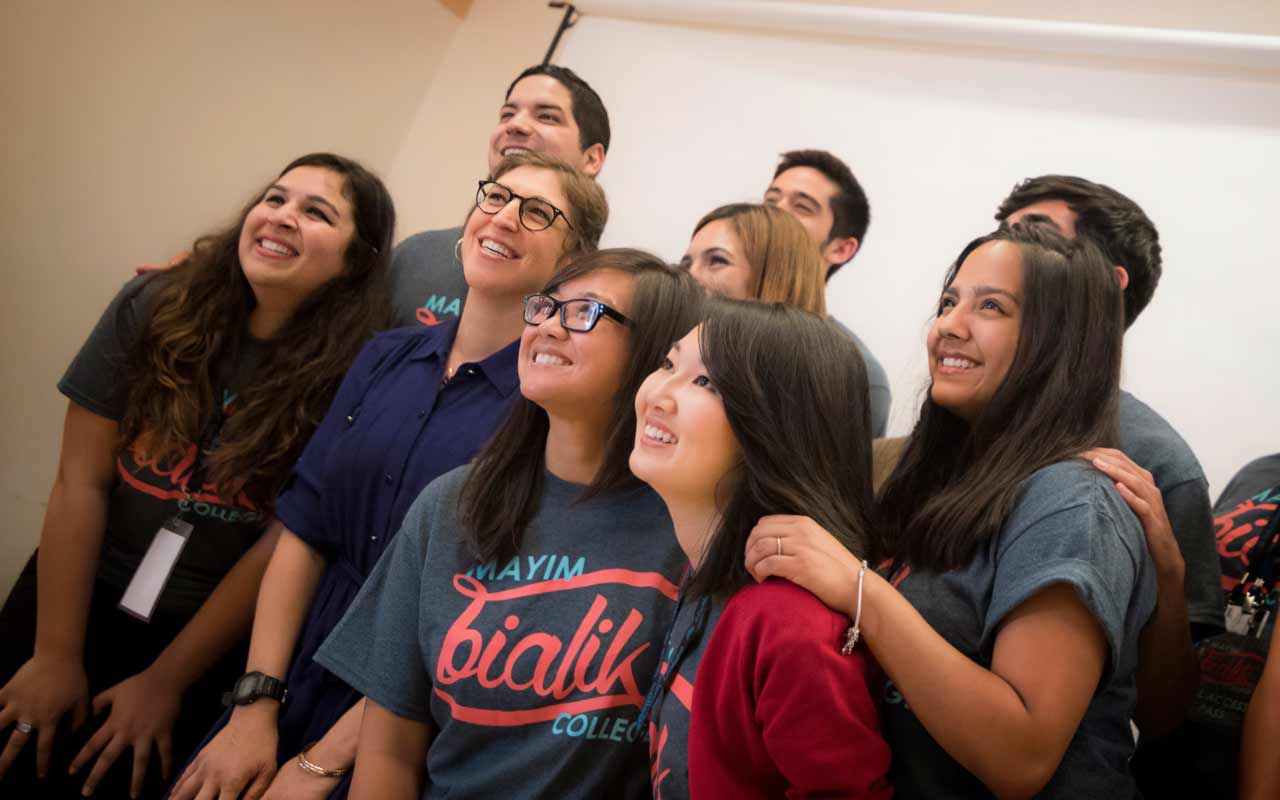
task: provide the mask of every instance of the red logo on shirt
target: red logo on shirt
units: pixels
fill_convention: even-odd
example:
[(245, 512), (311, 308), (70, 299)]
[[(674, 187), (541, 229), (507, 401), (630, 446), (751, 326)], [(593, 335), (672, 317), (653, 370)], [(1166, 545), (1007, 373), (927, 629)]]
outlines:
[[(450, 705), (455, 720), (489, 726), (514, 726), (550, 721), (562, 714), (576, 714), (628, 705), (639, 708), (644, 700), (633, 664), (651, 645), (643, 636), (636, 642), (636, 633), (645, 621), (644, 615), (631, 607), (618, 622), (609, 613), (609, 599), (596, 591), (567, 646), (560, 637), (543, 631), (529, 632), (517, 639), (507, 636), (521, 626), (521, 618), (511, 613), (502, 620), (501, 629), (485, 633), (472, 627), (482, 611), (492, 605), (533, 596), (588, 589), (598, 586), (621, 585), (658, 591), (674, 601), (679, 588), (660, 574), (613, 569), (578, 575), (569, 579), (554, 579), (493, 592), (476, 579), (464, 574), (454, 575), (453, 587), (470, 602), (445, 635), (436, 670), (436, 693)], [(473, 681), (487, 689), (505, 689), (534, 695), (545, 702), (533, 708), (518, 710), (476, 708), (463, 705), (442, 688), (464, 681)], [(520, 674), (529, 674), (528, 665), (532, 663), (532, 676), (522, 680), (516, 676), (517, 667), (525, 665)]]

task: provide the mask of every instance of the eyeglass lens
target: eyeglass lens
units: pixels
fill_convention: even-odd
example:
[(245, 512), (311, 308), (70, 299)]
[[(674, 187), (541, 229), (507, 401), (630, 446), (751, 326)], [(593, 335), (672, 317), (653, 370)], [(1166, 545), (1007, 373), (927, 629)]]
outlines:
[[(537, 198), (519, 198), (519, 219), (526, 228), (532, 231), (539, 231), (550, 227), (555, 218), (555, 208), (547, 201)], [(513, 195), (509, 189), (495, 182), (490, 182), (481, 186), (478, 193), (478, 204), (483, 211), (490, 214), (497, 214), (511, 202)]]

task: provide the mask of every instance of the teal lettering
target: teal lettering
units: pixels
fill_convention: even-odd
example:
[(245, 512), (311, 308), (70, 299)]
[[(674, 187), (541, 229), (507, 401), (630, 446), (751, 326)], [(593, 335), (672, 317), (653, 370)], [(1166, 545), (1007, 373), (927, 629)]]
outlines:
[(423, 307), (433, 312), (441, 312), (444, 308), (448, 299), (447, 296), (431, 295), (423, 305)]
[(461, 307), (461, 303), (460, 299), (454, 299), (443, 312), (447, 314), (460, 315)]
[(549, 556), (544, 555), (539, 557), (528, 556), (528, 566), (527, 575), (531, 578), (534, 576), (541, 565), (548, 560)]
[(518, 556), (513, 558), (497, 576), (496, 580), (501, 580), (505, 579), (509, 576), (516, 580), (521, 580), (520, 571), (520, 560)]
[(620, 742), (624, 740), (627, 727), (629, 727), (628, 721), (620, 717), (614, 719), (612, 729), (608, 736), (611, 740)]
[(580, 557), (570, 569), (569, 564), (569, 558), (561, 556), (559, 563), (556, 566), (554, 578), (567, 580), (582, 575), (585, 569), (585, 559)]
[(496, 562), (487, 562), (489, 563), (473, 566), (467, 571), (467, 575), (481, 581), (490, 580), (495, 579), (496, 569)]
[[(569, 722), (566, 731), (570, 737), (581, 737), (588, 727), (588, 721), (586, 715), (577, 715)], [(578, 731), (574, 731), (576, 725)]]
[(561, 723), (570, 719), (570, 715), (566, 713), (560, 713), (553, 723), (552, 730), (552, 734), (560, 734), (565, 730)]

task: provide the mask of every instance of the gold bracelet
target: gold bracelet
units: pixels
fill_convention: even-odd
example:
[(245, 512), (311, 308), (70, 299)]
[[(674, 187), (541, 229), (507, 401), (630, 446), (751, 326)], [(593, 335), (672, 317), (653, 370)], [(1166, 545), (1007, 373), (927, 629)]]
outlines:
[(330, 778), (339, 777), (347, 773), (350, 768), (332, 769), (334, 770), (326, 769), (312, 762), (308, 759), (306, 754), (317, 742), (312, 742), (305, 747), (298, 755), (296, 760), (299, 767), (307, 772), (320, 777)]

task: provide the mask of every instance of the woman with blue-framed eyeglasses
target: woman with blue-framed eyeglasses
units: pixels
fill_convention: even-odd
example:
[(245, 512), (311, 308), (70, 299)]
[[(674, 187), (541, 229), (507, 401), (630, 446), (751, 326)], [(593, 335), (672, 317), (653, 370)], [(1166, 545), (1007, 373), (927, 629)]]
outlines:
[[(233, 706), (171, 791), (175, 800), (220, 793), (237, 796), (271, 785), (272, 793), (290, 797), (345, 791), (364, 705), (359, 694), (312, 660), (317, 648), (336, 624), (398, 529), (409, 505), (427, 483), (472, 458), (499, 425), (517, 387), (517, 339), (525, 326), (521, 313), (523, 295), (542, 287), (563, 261), (595, 248), (607, 216), (607, 204), (600, 186), (564, 163), (536, 153), (504, 159), (488, 194), (469, 215), (457, 249), (470, 291), (461, 319), (432, 327), (399, 329), (373, 339), (350, 369), (326, 416), (294, 470), (292, 483), (275, 504), (281, 538), (267, 569), (259, 599), (245, 675), (232, 691), (247, 704)], [(253, 672), (282, 681), (289, 694), (287, 704), (255, 687)], [(528, 225), (529, 208), (545, 210), (552, 225)], [(500, 191), (510, 194), (499, 208)]]
[(670, 344), (694, 328), (703, 294), (689, 273), (633, 249), (601, 250), (569, 264), (539, 293), (526, 296), (519, 356), (520, 394), (510, 415), (474, 462), (434, 481), (415, 502), (396, 541), (316, 659), (368, 697), (356, 760), (352, 797), (650, 797), (648, 766), (634, 726), (657, 661), (658, 646), (674, 612), (680, 576), (686, 562), (661, 499), (632, 475), (628, 462), (636, 426), (632, 401), (643, 378), (658, 366)]

